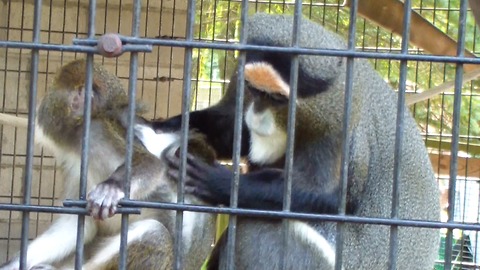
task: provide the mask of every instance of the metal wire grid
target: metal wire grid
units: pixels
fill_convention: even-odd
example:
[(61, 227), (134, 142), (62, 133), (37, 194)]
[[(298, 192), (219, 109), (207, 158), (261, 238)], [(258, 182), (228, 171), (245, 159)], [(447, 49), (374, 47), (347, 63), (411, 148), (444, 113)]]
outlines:
[[(307, 220), (319, 220), (378, 224), (391, 225), (392, 230), (391, 245), (390, 244), (392, 269), (394, 269), (395, 259), (396, 226), (410, 226), (448, 229), (445, 254), (446, 260), (445, 269), (451, 264), (452, 242), (452, 229), (473, 230), (480, 231), (480, 225), (457, 222), (453, 219), (454, 215), (457, 158), (459, 134), (459, 119), (462, 82), (461, 78), (462, 64), (469, 63), (479, 64), (480, 60), (463, 57), (465, 24), (460, 23), (458, 38), (459, 42), (458, 56), (440, 56), (409, 54), (406, 34), (404, 33), (402, 46), (399, 53), (392, 48), (383, 51), (377, 49), (371, 51), (367, 48), (361, 51), (356, 50), (354, 46), (356, 38), (355, 24), (350, 24), (348, 37), (349, 50), (342, 51), (298, 48), (293, 43), (291, 48), (277, 48), (247, 45), (241, 34), (239, 43), (219, 42), (213, 37), (211, 42), (206, 42), (201, 38), (194, 40), (194, 17), (197, 11), (195, 1), (189, 1), (187, 12), (188, 22), (186, 40), (175, 39), (139, 38), (141, 2), (136, 0), (133, 10), (131, 37), (124, 36), (121, 40), (127, 43), (126, 50), (131, 52), (130, 60), (129, 87), (130, 98), (134, 101), (137, 73), (137, 51), (149, 50), (151, 46), (164, 46), (185, 48), (184, 79), (182, 111), (185, 123), (182, 127), (182, 139), (185, 143), (188, 125), (188, 111), (191, 106), (192, 56), (193, 50), (206, 49), (231, 51), (236, 50), (240, 51), (239, 62), (244, 61), (244, 52), (258, 49), (281, 52), (299, 54), (345, 56), (348, 60), (348, 72), (351, 72), (354, 58), (368, 58), (375, 59), (374, 63), (383, 59), (389, 61), (400, 60), (399, 103), (403, 104), (406, 87), (407, 61), (450, 63), (457, 65), (455, 80), (456, 84), (454, 94), (455, 106), (452, 134), (451, 151), (452, 155), (450, 167), (452, 172), (449, 178), (449, 219), (447, 223), (422, 221), (395, 220), (395, 203), (392, 210), (392, 219), (382, 218), (365, 218), (357, 217), (305, 214), (297, 213), (248, 210), (241, 209), (183, 205), (181, 195), (177, 204), (126, 201), (121, 205), (127, 208), (150, 207), (178, 210), (202, 211), (240, 215), (266, 216), (274, 218), (295, 218)], [(16, 41), (9, 40), (8, 33), (5, 41), (0, 41), (0, 47), (26, 49), (32, 50), (30, 90), (30, 96), (28, 113), (29, 119), (28, 138), (26, 160), (26, 167), (23, 200), (22, 205), (11, 202), (0, 204), (0, 210), (22, 211), (22, 252), (25, 253), (29, 230), (28, 211), (35, 212), (85, 214), (83, 210), (75, 208), (53, 207), (30, 205), (33, 165), (33, 142), (34, 132), (32, 124), (35, 112), (35, 101), (39, 70), (39, 51), (65, 51), (86, 53), (90, 69), (95, 49), (90, 46), (95, 44), (95, 9), (97, 5), (95, 1), (90, 1), (89, 12), (88, 38), (74, 40), (74, 45), (55, 45), (39, 42), (41, 22), (41, 1), (35, 1), (33, 37), (33, 42)], [(340, 9), (340, 4), (303, 4), (298, 0), (295, 5), (295, 14), (300, 14), (300, 7), (309, 6), (311, 11), (314, 7)], [(234, 169), (237, 176), (232, 187), (238, 186), (239, 140), (236, 140), (234, 160), (237, 165)], [(245, 22), (245, 17), (252, 4), (244, 1), (241, 4), (241, 22)], [(235, 230), (229, 230), (230, 246), (229, 259), (231, 263), (234, 255), (232, 248), (234, 244)], [(237, 106), (236, 133), (240, 137), (241, 121), (241, 106)], [(405, 29), (409, 28), (409, 19), (411, 1), (405, 1), (406, 11)], [(464, 21), (466, 17), (466, 1), (462, 1), (459, 9), (460, 19)], [(181, 230), (178, 229), (182, 219), (182, 211), (177, 214), (177, 232), (180, 236)], [(77, 250), (77, 268), (81, 262), (82, 248)], [(400, 135), (396, 137), (396, 154), (401, 147)], [(253, 4), (256, 8), (261, 4), (272, 4), (272, 1), (257, 1)], [(240, 68), (238, 86), (242, 90), (243, 76)], [(185, 164), (186, 149), (182, 148), (182, 168)], [(232, 205), (236, 205), (236, 189), (232, 193)], [(350, 15), (351, 21), (355, 21), (356, 12), (354, 7)], [(121, 21), (125, 25), (125, 20), (120, 20), (122, 13), (119, 8), (118, 24), (120, 29)], [(181, 258), (176, 256), (176, 266), (181, 270)], [(296, 76), (292, 77), (291, 88), (296, 89)], [(346, 89), (347, 94), (351, 89), (351, 82), (347, 78)], [(341, 245), (338, 245), (337, 258), (341, 262)], [(129, 132), (129, 149), (131, 150), (132, 131), (130, 127)], [(170, 72), (167, 81), (169, 85), (175, 80)], [(82, 169), (85, 173), (87, 165), (83, 157)], [(298, 68), (298, 64), (293, 64), (292, 69), (292, 75)], [(343, 157), (348, 156), (348, 147), (344, 147)], [(348, 115), (349, 105), (348, 94), (345, 109)], [(288, 209), (289, 196), (286, 196), (285, 210)], [(78, 195), (84, 199), (86, 189), (82, 187), (83, 193)], [(88, 144), (88, 132), (85, 132), (85, 144)], [(401, 127), (402, 118), (397, 117), (399, 122), (396, 126)], [(122, 270), (125, 265), (125, 256), (122, 256)], [(291, 185), (291, 176), (286, 182), (287, 187)], [(180, 254), (180, 246), (177, 241), (177, 248), (176, 253)], [(293, 120), (293, 112), (288, 119), (290, 124)], [(197, 72), (196, 85), (201, 82)], [(158, 88), (159, 78), (153, 79)], [(128, 215), (124, 215), (123, 221), (127, 223)], [(242, 98), (243, 91), (239, 91), (238, 98)], [(141, 88), (144, 89), (144, 83), (148, 80), (143, 79)], [(345, 125), (344, 129), (348, 128), (348, 121), (344, 121)], [(79, 228), (83, 227), (83, 222), (79, 221)], [(7, 66), (3, 71), (6, 79)], [(125, 236), (126, 225), (121, 235)], [(396, 165), (402, 161), (396, 158)], [(231, 224), (235, 223), (235, 219), (231, 218)], [(339, 226), (339, 236), (341, 236), (341, 226)], [(17, 155), (13, 153), (14, 163)], [(336, 27), (338, 30), (339, 24), (337, 19)], [(127, 164), (131, 161), (127, 155)], [(343, 207), (345, 203), (345, 196), (343, 196)], [(84, 243), (78, 242), (79, 248)], [(395, 181), (398, 185), (398, 174)], [(105, 11), (105, 21), (107, 17), (107, 11)], [(135, 109), (131, 108), (132, 116)], [(78, 11), (81, 5), (78, 1)], [(284, 2), (284, 8), (289, 4)], [(92, 80), (89, 75), (86, 80)], [(5, 80), (4, 84), (5, 90), (7, 85)], [(344, 180), (346, 173), (342, 173)], [(147, 0), (146, 7), (150, 6)], [(172, 49), (169, 57), (172, 58)], [(5, 93), (3, 102), (5, 106)], [(402, 130), (397, 130), (398, 135)], [(290, 165), (292, 160), (290, 153)], [(144, 60), (147, 55), (143, 54)], [(172, 27), (172, 38), (174, 31)], [(226, 78), (226, 72), (223, 77)]]

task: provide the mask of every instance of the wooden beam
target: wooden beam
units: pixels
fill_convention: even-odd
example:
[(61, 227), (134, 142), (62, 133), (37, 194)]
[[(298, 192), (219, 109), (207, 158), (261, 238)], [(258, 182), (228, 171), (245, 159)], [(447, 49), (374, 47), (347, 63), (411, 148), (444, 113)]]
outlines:
[[(418, 13), (412, 11), (411, 17), (410, 38), (409, 42), (414, 45), (427, 51), (435, 55), (440, 55), (455, 56), (457, 49), (457, 42), (441, 31)], [(374, 22), (380, 26), (401, 36), (403, 31), (404, 4), (397, 0), (358, 0), (358, 13), (362, 16)], [(465, 71), (470, 71), (478, 67), (478, 65), (464, 65)], [(475, 57), (475, 55), (467, 50), (465, 50), (465, 57)], [(351, 7), (351, 0), (346, 0), (346, 5)], [(474, 3), (480, 0), (473, 0)]]
[[(458, 157), (457, 162), (458, 162), (457, 175), (459, 177), (465, 177), (480, 178), (480, 159), (472, 158)], [(450, 161), (451, 157), (449, 153), (436, 154), (432, 153), (429, 154), (432, 165), (435, 173), (437, 174), (449, 176), (450, 172)]]

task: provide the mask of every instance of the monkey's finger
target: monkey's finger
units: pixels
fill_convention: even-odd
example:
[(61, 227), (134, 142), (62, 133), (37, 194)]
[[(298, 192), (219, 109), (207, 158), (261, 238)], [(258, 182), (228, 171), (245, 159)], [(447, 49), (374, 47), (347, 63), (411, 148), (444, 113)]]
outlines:
[(89, 212), (90, 212), (91, 217), (97, 220), (99, 219), (99, 214), (101, 207), (97, 205), (92, 205), (92, 207), (91, 207)]
[(209, 203), (216, 204), (216, 203), (214, 200), (215, 197), (211, 195), (213, 194), (208, 190), (209, 189), (198, 187), (200, 186), (186, 186), (184, 191), (195, 196)]
[(168, 169), (167, 172), (167, 176), (172, 179), (176, 181), (179, 181), (181, 177), (181, 174), (179, 170), (177, 169)]
[(94, 208), (94, 211), (92, 213), (92, 217), (97, 220), (103, 220), (107, 218), (108, 216), (108, 211), (106, 206), (101, 205), (99, 206)]
[[(176, 181), (180, 181), (181, 175), (179, 170), (175, 169), (170, 169), (168, 170), (167, 171), (167, 176), (172, 179)], [(193, 178), (188, 174), (187, 173), (185, 180), (185, 185), (191, 185), (191, 186), (195, 185), (194, 183), (198, 182), (202, 182)]]
[(190, 154), (187, 154), (187, 164), (194, 168), (197, 172), (198, 171), (205, 168), (210, 166), (201, 160)]
[(168, 154), (166, 156), (165, 154), (165, 159), (168, 166), (169, 167), (173, 169), (179, 169), (180, 165), (180, 159), (174, 155)]
[[(178, 181), (180, 178), (180, 160), (175, 158), (167, 157), (167, 164), (169, 167), (167, 170), (167, 174), (170, 170), (170, 177), (173, 179)], [(186, 170), (187, 174), (188, 177), (197, 178), (203, 178), (204, 173), (202, 169), (203, 169), (203, 167), (199, 167), (193, 166), (188, 163), (192, 160), (187, 160), (187, 166)], [(209, 165), (204, 165), (207, 166)]]
[(99, 217), (99, 219), (104, 220), (112, 216), (113, 216), (116, 211), (116, 206), (114, 206), (110, 204), (111, 205), (102, 205)]
[(102, 203), (100, 214), (100, 219), (104, 220), (105, 219), (111, 217), (115, 214), (116, 210), (116, 203), (112, 197), (108, 196), (107, 195)]
[(103, 215), (103, 211), (105, 198), (104, 196), (90, 196), (90, 197), (87, 204), (87, 209), (89, 210), (90, 214), (94, 219), (98, 220), (102, 220), (107, 217)]
[[(180, 166), (181, 161), (180, 156), (179, 149), (178, 149), (172, 154), (167, 154), (166, 157), (167, 163), (170, 167), (174, 167), (178, 169)], [(207, 166), (205, 163), (194, 156), (188, 153), (187, 154), (187, 164), (197, 169), (197, 170), (206, 166)]]

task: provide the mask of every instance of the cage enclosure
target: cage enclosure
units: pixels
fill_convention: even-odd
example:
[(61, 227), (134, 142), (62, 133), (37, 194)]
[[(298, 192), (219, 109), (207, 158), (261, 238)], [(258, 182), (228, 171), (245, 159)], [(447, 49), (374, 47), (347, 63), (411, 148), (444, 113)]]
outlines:
[[(355, 0), (292, 1), (268, 0), (206, 0), (188, 1), (174, 0), (148, 1), (99, 0), (95, 1), (66, 0), (62, 1), (5, 0), (0, 2), (0, 226), (0, 264), (12, 259), (23, 246), (46, 230), (64, 209), (72, 209), (62, 205), (61, 197), (64, 182), (53, 152), (37, 144), (33, 145), (26, 120), (34, 107), (50, 90), (55, 74), (59, 68), (75, 59), (85, 59), (87, 54), (96, 53), (94, 61), (119, 78), (125, 89), (134, 89), (138, 100), (147, 106), (146, 119), (168, 118), (186, 112), (204, 109), (218, 102), (227, 90), (230, 79), (245, 51), (256, 51), (252, 48), (244, 48), (243, 16), (258, 13), (302, 15), (303, 20), (310, 20), (343, 37), (352, 47), (346, 50), (329, 50), (345, 59), (366, 58), (385, 81), (405, 96), (405, 104), (416, 120), (426, 147), (439, 187), (442, 222), (398, 224), (393, 219), (393, 226), (423, 226), (440, 229), (440, 242), (435, 269), (480, 269), (480, 223), (480, 110), (480, 61), (474, 57), (480, 54), (480, 18), (480, 8), (476, 0)], [(110, 58), (98, 54), (94, 40), (106, 33), (120, 33), (125, 52), (121, 56)], [(297, 54), (325, 55), (329, 52), (306, 49)], [(134, 54), (136, 70), (132, 71), (131, 65)], [(393, 244), (386, 242), (385, 249), (390, 250)], [(337, 51), (348, 51), (343, 56)], [(410, 29), (408, 36), (403, 30)]]

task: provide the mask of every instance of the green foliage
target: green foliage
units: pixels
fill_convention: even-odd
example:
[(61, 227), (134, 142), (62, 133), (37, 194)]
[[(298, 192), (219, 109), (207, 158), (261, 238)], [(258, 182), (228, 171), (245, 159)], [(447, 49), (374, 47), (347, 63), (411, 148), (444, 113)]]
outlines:
[[(197, 1), (196, 30), (197, 38), (203, 40), (226, 42), (237, 42), (241, 9), (241, 2), (232, 0)], [(231, 51), (196, 49), (195, 54), (195, 69), (197, 97), (208, 95), (208, 102), (215, 102), (208, 93), (211, 88), (225, 88), (226, 82), (235, 69), (236, 53)], [(441, 137), (448, 141), (451, 133), (453, 114), (453, 94), (449, 92), (427, 101), (421, 102), (411, 107), (421, 129), (427, 134), (427, 138), (437, 139)], [(413, 9), (450, 37), (457, 39), (458, 33), (460, 0), (413, 0), (412, 5)], [(348, 33), (349, 17), (350, 10), (346, 7), (342, 6), (343, 0), (329, 0), (319, 1), (303, 1), (302, 12), (304, 16), (323, 25), (328, 29), (338, 33), (346, 38)], [(407, 86), (407, 92), (421, 92), (438, 85), (455, 79), (455, 65), (450, 64), (408, 61)], [(399, 53), (401, 45), (401, 37), (379, 27), (373, 23), (360, 17), (356, 20), (356, 45), (358, 50)], [(469, 143), (480, 144), (475, 137), (480, 136), (480, 109), (480, 99), (477, 95), (480, 85), (480, 80), (463, 84), (462, 94), (461, 125), (460, 123), (461, 143)], [(248, 10), (249, 14), (260, 12), (294, 14), (294, 1), (285, 1), (273, 0), (249, 2)], [(384, 79), (397, 89), (399, 82), (400, 61), (391, 60), (378, 60), (372, 59), (372, 64)], [(466, 28), (466, 49), (479, 53), (480, 38), (472, 14), (468, 13)], [(409, 53), (414, 54), (429, 54), (420, 49), (410, 46)]]

